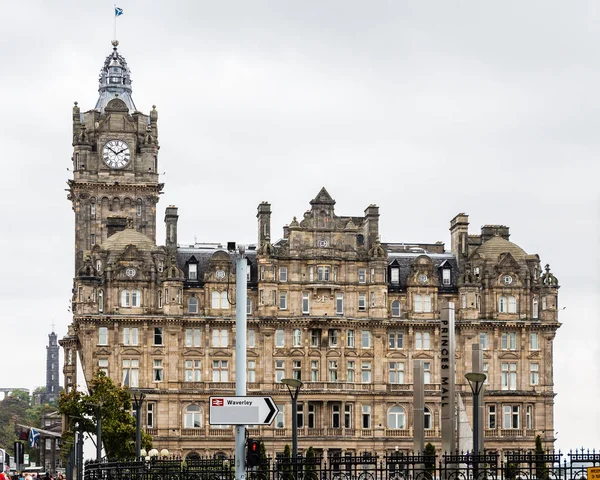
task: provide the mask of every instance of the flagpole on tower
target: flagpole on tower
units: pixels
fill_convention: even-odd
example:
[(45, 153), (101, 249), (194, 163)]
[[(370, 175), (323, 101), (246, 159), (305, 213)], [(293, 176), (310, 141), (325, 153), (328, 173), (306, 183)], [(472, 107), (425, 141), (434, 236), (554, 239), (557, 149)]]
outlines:
[(117, 17), (121, 16), (123, 13), (123, 9), (118, 7), (115, 3), (114, 8), (114, 37), (113, 42), (117, 42)]

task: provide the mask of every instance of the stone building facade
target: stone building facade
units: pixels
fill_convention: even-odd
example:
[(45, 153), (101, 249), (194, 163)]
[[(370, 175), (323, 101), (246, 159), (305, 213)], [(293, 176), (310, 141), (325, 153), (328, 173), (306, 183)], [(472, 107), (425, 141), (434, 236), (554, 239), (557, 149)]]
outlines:
[[(361, 216), (337, 216), (335, 202), (324, 187), (310, 202), (310, 210), (284, 227), (281, 240), (271, 240), (271, 205), (264, 202), (257, 206), (257, 243), (246, 247), (248, 267), (247, 395), (271, 395), (281, 410), (271, 426), (249, 426), (250, 436), (263, 439), (268, 453), (275, 455), (291, 442), (291, 405), (282, 378), (302, 379), (298, 417), (299, 452), (311, 446), (324, 455), (339, 455), (413, 449), (413, 361), (424, 360), (426, 440), (440, 447), (440, 308), (447, 302), (453, 302), (456, 310), (456, 389), (470, 416), (471, 394), (463, 375), (471, 370), (471, 344), (480, 343), (484, 352), (484, 369), (488, 376), (484, 412), (486, 449), (532, 449), (538, 433), (549, 444), (554, 441), (553, 341), (558, 327), (558, 281), (547, 266), (542, 270), (540, 258), (510, 241), (507, 226), (485, 225), (478, 234), (470, 234), (468, 216), (461, 213), (450, 221), (451, 246), (448, 252), (443, 243), (382, 243), (379, 239), (379, 207), (370, 204)], [(178, 208), (165, 208), (166, 244), (156, 244), (156, 204), (163, 185), (158, 182), (158, 137), (156, 108), (148, 116), (136, 111), (131, 96), (129, 68), (115, 46), (100, 75), (100, 97), (95, 109), (82, 114), (76, 104), (73, 110), (74, 175), (68, 192), (75, 214), (75, 273), (73, 293), (73, 321), (61, 343), (65, 351), (65, 389), (76, 384), (76, 363), (79, 358), (88, 381), (100, 368), (118, 383), (143, 390), (147, 395), (144, 407), (144, 427), (154, 438), (154, 446), (182, 455), (232, 454), (234, 447), (234, 428), (209, 426), (208, 396), (235, 394), (235, 267), (233, 254), (218, 244), (179, 245), (177, 237)]]

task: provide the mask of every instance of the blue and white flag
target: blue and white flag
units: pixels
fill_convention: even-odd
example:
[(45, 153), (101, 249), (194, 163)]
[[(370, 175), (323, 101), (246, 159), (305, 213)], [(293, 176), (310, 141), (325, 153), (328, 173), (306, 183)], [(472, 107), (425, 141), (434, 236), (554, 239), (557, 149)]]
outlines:
[(39, 432), (32, 428), (30, 429), (29, 438), (29, 443), (31, 448), (35, 448), (37, 444), (40, 436)]
[(121, 16), (123, 13), (123, 9), (115, 6), (115, 17)]

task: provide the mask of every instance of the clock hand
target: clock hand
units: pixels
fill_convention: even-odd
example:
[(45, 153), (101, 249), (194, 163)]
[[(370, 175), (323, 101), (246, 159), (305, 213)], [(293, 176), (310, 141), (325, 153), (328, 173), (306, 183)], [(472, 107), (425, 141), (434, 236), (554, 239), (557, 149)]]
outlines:
[(108, 148), (113, 154), (118, 155), (112, 148), (107, 145), (106, 144), (106, 148)]

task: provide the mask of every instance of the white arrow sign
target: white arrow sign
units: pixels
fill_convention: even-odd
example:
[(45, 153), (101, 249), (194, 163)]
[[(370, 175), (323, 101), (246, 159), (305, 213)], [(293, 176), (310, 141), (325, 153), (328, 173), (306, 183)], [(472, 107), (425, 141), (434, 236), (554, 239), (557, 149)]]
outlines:
[(256, 425), (261, 424), (266, 425), (270, 425), (279, 411), (271, 397), (253, 397), (245, 396), (227, 397), (211, 396), (209, 399), (209, 424), (214, 425)]

